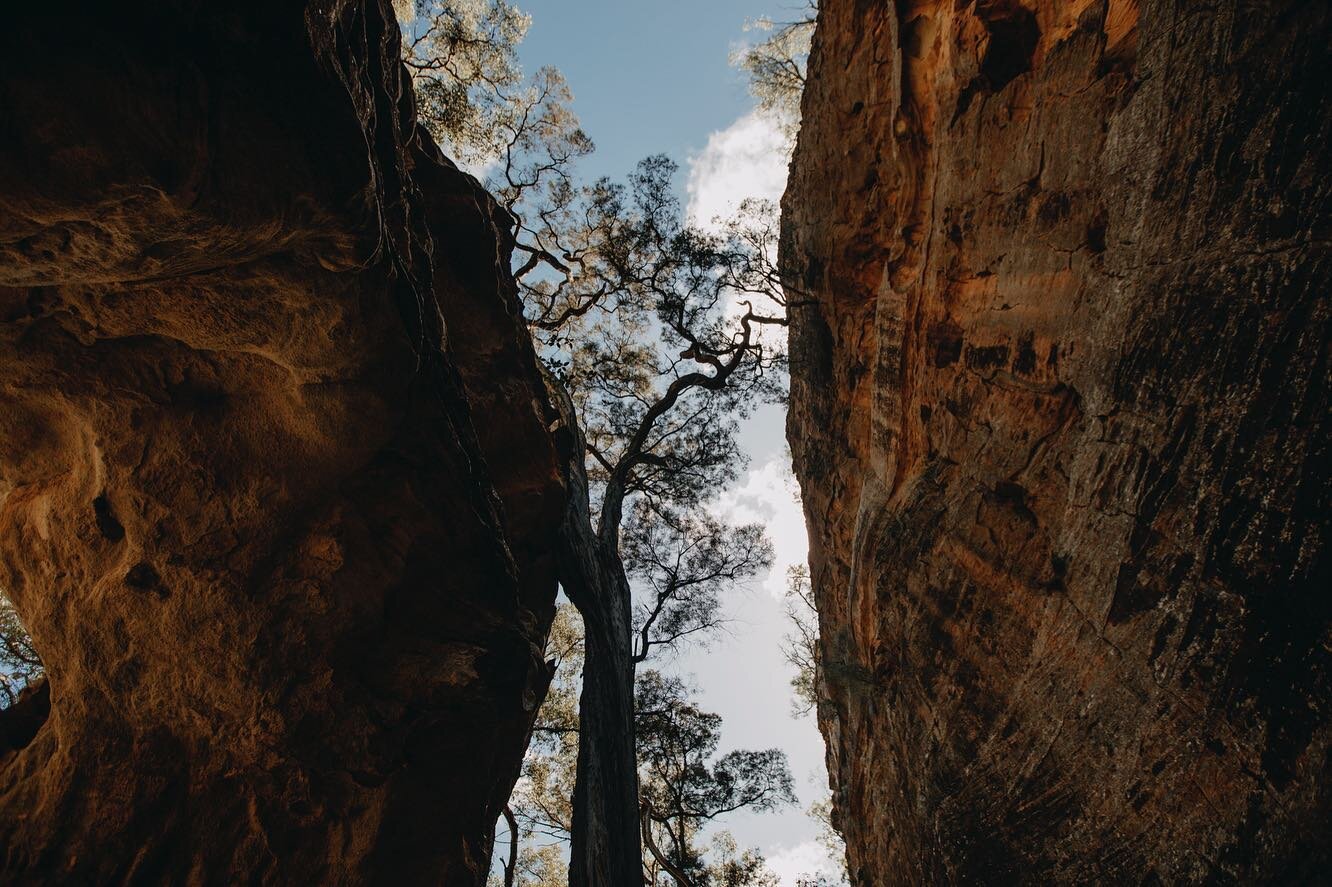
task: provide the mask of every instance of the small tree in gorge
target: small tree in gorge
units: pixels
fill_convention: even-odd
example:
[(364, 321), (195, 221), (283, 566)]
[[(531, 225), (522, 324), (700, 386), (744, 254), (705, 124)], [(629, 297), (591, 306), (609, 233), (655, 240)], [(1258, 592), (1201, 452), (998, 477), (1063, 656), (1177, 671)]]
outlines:
[(543, 887), (568, 884), (568, 872), (558, 846), (567, 841), (572, 827), (572, 798), (578, 747), (578, 677), (582, 669), (584, 641), (580, 621), (568, 603), (559, 603), (546, 644), (546, 659), (555, 666), (554, 678), (538, 713), (520, 779), (504, 812), (507, 832), (507, 859), (503, 859), (507, 887)]
[(16, 611), (7, 598), (0, 594), (0, 710), (14, 704), (24, 688), (34, 684), (44, 676), (43, 666), (30, 637), (20, 622)]
[(793, 691), (792, 712), (798, 716), (806, 715), (817, 709), (819, 695), (818, 689), (820, 658), (817, 611), (808, 569), (805, 564), (795, 564), (788, 569), (785, 599), (785, 613), (793, 629), (783, 638), (785, 645), (784, 654), (787, 662), (797, 670), (790, 683)]
[(695, 841), (703, 825), (727, 813), (743, 809), (760, 812), (796, 801), (785, 755), (777, 749), (730, 752), (713, 761), (719, 740), (720, 716), (700, 710), (690, 699), (683, 682), (650, 670), (639, 676), (637, 691), (637, 720), (641, 783), (641, 829), (649, 854), (648, 883), (657, 884), (657, 867), (681, 887), (703, 887), (707, 885), (761, 885), (769, 877), (761, 859), (750, 852), (737, 857), (733, 840), (714, 865), (708, 865)]

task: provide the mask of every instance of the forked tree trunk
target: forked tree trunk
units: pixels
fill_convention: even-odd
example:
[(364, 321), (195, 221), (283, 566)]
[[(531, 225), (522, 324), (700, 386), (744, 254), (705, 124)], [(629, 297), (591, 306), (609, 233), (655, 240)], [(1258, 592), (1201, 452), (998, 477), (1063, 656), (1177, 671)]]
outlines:
[(571, 402), (557, 383), (547, 380), (568, 432), (570, 452), (566, 472), (568, 506), (559, 546), (559, 573), (564, 590), (584, 618), (585, 660), (579, 711), (579, 749), (573, 805), (570, 874), (570, 887), (615, 887), (642, 883), (642, 873), (633, 700), (634, 673), (631, 644), (630, 588), (618, 551), (618, 516), (608, 523), (604, 516), (600, 535), (593, 529), (586, 474), (583, 462), (584, 445)]

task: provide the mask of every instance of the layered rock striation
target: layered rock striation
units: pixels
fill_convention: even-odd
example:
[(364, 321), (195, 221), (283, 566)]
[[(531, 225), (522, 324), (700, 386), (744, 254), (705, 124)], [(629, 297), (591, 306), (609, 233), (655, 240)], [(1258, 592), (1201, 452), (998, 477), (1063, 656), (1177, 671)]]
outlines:
[(564, 503), (548, 405), (508, 272), (508, 218), (417, 129), (388, 4), (335, 0), (308, 4), (117, 4), (79, 11), (33, 3), (7, 10), (0, 36), (0, 586), (12, 599), (45, 662), (50, 683), (0, 716), (0, 881), (7, 883), (482, 883), (496, 817), (516, 777), (531, 720), (549, 679), (541, 650), (554, 599), (553, 537)]
[(856, 883), (1308, 882), (1327, 872), (1332, 814), (1332, 556), (1329, 552), (1328, 354), (1330, 46), (1332, 17), (1326, 4), (1109, 0), (868, 3), (828, 0), (821, 7), (783, 223), (783, 262), (793, 291), (793, 395), (788, 430), (811, 532), (813, 574), (822, 623), (823, 726), (836, 806)]

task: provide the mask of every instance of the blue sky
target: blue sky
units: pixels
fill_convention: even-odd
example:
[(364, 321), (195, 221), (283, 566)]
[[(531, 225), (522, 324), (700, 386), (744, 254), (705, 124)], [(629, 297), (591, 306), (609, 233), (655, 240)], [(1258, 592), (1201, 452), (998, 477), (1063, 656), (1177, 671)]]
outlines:
[[(679, 0), (669, 3), (634, 0), (516, 0), (533, 21), (520, 53), (527, 73), (549, 64), (562, 70), (574, 94), (574, 108), (598, 150), (580, 166), (584, 176), (621, 178), (644, 156), (665, 152), (680, 164), (679, 190), (696, 220), (703, 222), (749, 196), (778, 198), (785, 183), (786, 160), (775, 126), (754, 115), (744, 76), (729, 65), (730, 51), (754, 35), (745, 33), (744, 23), (764, 15), (780, 19), (799, 3), (791, 0)], [(778, 557), (772, 574), (737, 592), (727, 604), (735, 621), (730, 635), (657, 666), (692, 676), (701, 690), (701, 703), (724, 717), (723, 749), (780, 747), (787, 752), (801, 802), (797, 807), (766, 814), (735, 814), (721, 823), (743, 846), (758, 847), (787, 885), (800, 873), (816, 872), (824, 858), (816, 840), (818, 828), (804, 813), (809, 804), (827, 795), (823, 745), (812, 717), (796, 719), (790, 715), (792, 670), (782, 657), (783, 635), (789, 630), (781, 600), (786, 566), (806, 559), (805, 529), (789, 471), (781, 408), (765, 407), (742, 429), (742, 442), (751, 460), (749, 472), (712, 507), (735, 522), (761, 522), (767, 527)]]
[(520, 51), (526, 71), (553, 64), (563, 72), (575, 95), (575, 108), (598, 148), (585, 167), (593, 175), (624, 176), (642, 156), (665, 152), (680, 162), (705, 147), (709, 133), (725, 129), (752, 106), (742, 75), (727, 64), (732, 45), (744, 38), (745, 21), (782, 11), (766, 0), (674, 0), (670, 3), (635, 0), (516, 0), (518, 7), (532, 16), (531, 27)]

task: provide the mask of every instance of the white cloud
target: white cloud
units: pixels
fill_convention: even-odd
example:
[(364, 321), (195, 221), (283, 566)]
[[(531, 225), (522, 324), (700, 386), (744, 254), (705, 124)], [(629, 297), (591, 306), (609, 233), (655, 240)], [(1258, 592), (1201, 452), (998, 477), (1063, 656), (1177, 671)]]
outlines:
[(775, 552), (774, 565), (762, 583), (763, 588), (775, 599), (781, 599), (785, 593), (787, 566), (807, 562), (808, 538), (796, 483), (789, 466), (789, 457), (782, 451), (748, 472), (741, 483), (720, 495), (711, 506), (714, 513), (727, 522), (737, 524), (759, 523), (764, 526)]
[(455, 155), (449, 155), (462, 171), (471, 175), (485, 186), (490, 186), (489, 177), (500, 169), (500, 159), (496, 157), (482, 160), (474, 158), (466, 161)]
[(790, 847), (780, 848), (766, 857), (767, 866), (778, 876), (785, 887), (794, 887), (801, 877), (824, 875), (834, 878), (838, 875), (838, 868), (822, 845), (816, 841), (805, 841)]
[(714, 218), (730, 216), (746, 198), (779, 200), (785, 188), (789, 155), (789, 145), (781, 127), (769, 117), (755, 111), (741, 117), (724, 130), (712, 132), (703, 151), (689, 159), (688, 196), (688, 215), (691, 222), (705, 228), (711, 227)]

